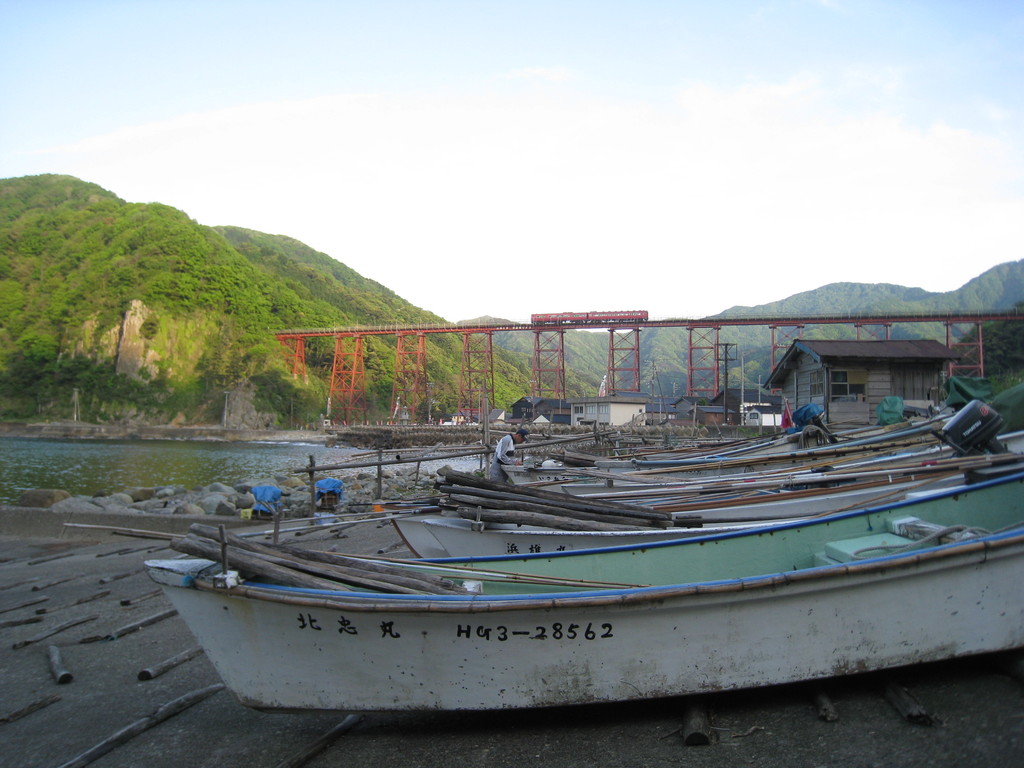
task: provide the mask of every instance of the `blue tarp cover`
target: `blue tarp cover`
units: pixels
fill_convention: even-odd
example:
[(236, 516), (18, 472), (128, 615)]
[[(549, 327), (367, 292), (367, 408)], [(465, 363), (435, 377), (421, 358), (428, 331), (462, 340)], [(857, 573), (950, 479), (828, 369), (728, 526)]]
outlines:
[(793, 426), (786, 430), (787, 433), (794, 433), (802, 431), (805, 427), (811, 424), (814, 418), (823, 414), (824, 410), (822, 406), (814, 403), (809, 403), (802, 406), (792, 413), (793, 422)]
[(257, 502), (253, 505), (254, 511), (266, 512), (272, 514), (277, 511), (277, 505), (281, 498), (281, 490), (275, 486), (254, 486), (251, 491)]
[(335, 493), (341, 498), (343, 490), (343, 484), (341, 480), (330, 478), (326, 478), (320, 480), (315, 483), (316, 493), (316, 498), (319, 499), (327, 493)]

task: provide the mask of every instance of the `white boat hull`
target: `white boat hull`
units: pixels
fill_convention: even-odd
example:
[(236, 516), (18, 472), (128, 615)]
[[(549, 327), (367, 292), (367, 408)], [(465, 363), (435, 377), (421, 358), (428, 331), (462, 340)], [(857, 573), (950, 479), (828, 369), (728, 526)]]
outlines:
[(790, 683), (1024, 646), (1024, 621), (1018, 588), (1024, 576), (1024, 538), (997, 546), (963, 545), (932, 558), (904, 557), (882, 567), (875, 561), (712, 584), (665, 587), (571, 596), (547, 595), (475, 600), (270, 590), (243, 587), (225, 590), (187, 588), (188, 580), (152, 562), (149, 566), (225, 681), (244, 705), (271, 710), (468, 710), (537, 707), (685, 695)]

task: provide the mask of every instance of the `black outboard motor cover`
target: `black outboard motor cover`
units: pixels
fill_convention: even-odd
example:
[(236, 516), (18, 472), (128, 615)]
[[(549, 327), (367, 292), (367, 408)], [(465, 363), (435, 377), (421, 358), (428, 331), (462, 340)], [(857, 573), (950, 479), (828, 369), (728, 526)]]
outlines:
[(996, 439), (1004, 424), (1004, 419), (995, 409), (980, 400), (972, 400), (947, 422), (946, 427), (938, 432), (939, 437), (953, 448), (961, 456), (986, 451), (992, 453), (1007, 453), (1006, 447)]

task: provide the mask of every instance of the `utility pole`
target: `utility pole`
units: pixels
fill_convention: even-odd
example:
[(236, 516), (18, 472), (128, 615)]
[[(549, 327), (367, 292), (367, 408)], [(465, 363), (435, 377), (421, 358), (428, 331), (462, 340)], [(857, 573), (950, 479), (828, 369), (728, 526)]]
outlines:
[(728, 364), (731, 359), (729, 353), (729, 348), (737, 346), (733, 343), (722, 343), (718, 345), (722, 349), (722, 354), (720, 359), (723, 369), (723, 425), (728, 425)]

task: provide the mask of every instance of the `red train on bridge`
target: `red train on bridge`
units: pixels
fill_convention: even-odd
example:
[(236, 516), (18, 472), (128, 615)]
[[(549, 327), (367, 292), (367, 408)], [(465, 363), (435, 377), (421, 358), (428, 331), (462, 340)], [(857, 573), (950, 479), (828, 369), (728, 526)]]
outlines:
[(531, 315), (531, 323), (535, 325), (559, 325), (611, 323), (644, 321), (648, 320), (648, 312), (644, 310), (626, 310), (621, 311), (568, 312), (560, 313), (543, 313)]

